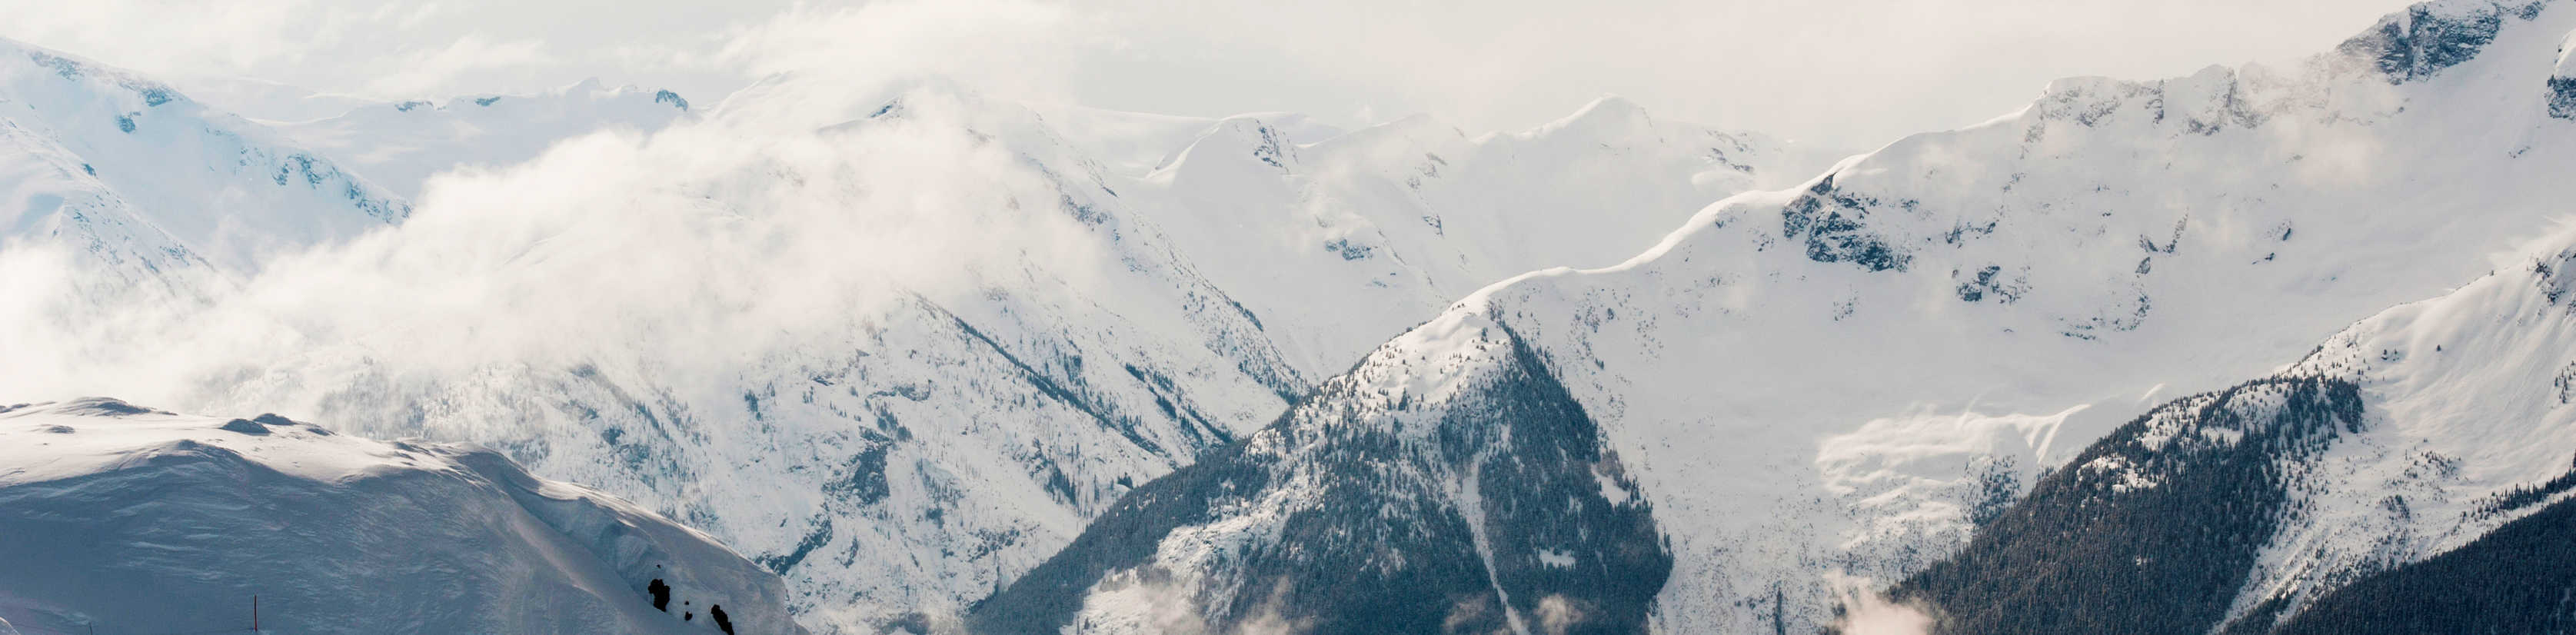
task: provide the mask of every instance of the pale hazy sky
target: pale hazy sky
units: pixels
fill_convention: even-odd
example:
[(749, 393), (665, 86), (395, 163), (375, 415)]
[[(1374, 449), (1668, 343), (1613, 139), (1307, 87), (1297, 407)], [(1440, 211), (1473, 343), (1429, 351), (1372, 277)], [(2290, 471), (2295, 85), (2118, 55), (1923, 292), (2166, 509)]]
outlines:
[(343, 0), (0, 0), (0, 35), (167, 77), (245, 76), (333, 92), (388, 98), (439, 98), (463, 93), (526, 92), (595, 76), (612, 83), (671, 88), (705, 105), (767, 72), (862, 69), (883, 75), (940, 75), (1000, 96), (1196, 116), (1289, 109), (1348, 126), (1425, 112), (1475, 130), (1523, 128), (1562, 116), (1602, 93), (1620, 93), (1661, 116), (1863, 149), (1905, 133), (1972, 124), (2019, 107), (2055, 77), (2081, 75), (2147, 78), (2186, 74), (2206, 64), (2288, 59), (2324, 50), (2406, 3), (2400, 0), (1955, 0), (1486, 2), (1343, 0), (1259, 3), (1005, 0), (842, 2), (624, 0), (375, 2)]

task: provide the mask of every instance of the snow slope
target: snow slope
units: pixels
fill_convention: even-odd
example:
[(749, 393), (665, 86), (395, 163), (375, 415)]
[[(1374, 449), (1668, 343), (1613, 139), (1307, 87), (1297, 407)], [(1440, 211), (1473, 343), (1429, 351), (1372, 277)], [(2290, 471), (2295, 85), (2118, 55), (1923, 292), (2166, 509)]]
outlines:
[[(736, 633), (802, 633), (788, 615), (782, 581), (706, 535), (594, 490), (534, 477), (492, 450), (463, 445), (362, 439), (268, 414), (250, 420), (186, 416), (94, 398), (0, 408), (0, 535), (0, 623), (26, 633), (189, 632), (249, 627), (251, 596), (258, 595), (262, 632), (712, 633), (710, 607), (723, 606)], [(657, 579), (672, 587), (670, 613), (654, 609), (646, 588)]]
[[(2294, 68), (2218, 68), (2161, 81), (2061, 80), (2026, 109), (1971, 128), (1908, 137), (1792, 189), (1738, 195), (1709, 208), (1644, 254), (1606, 270), (1547, 270), (1491, 286), (1377, 352), (1346, 378), (1380, 378), (1262, 431), (1300, 448), (1310, 425), (1347, 440), (1432, 425), (1420, 438), (1482, 434), (1479, 410), (1522, 400), (1476, 387), (1536, 363), (1579, 404), (1632, 487), (1603, 485), (1600, 498), (1617, 504), (1630, 491), (1649, 509), (1671, 563), (1644, 622), (1665, 632), (1803, 631), (1831, 623), (1839, 589), (1892, 582), (1956, 550), (2045, 471), (2148, 404), (2266, 373), (2352, 321), (2398, 302), (2429, 296), (2482, 271), (2477, 256), (2507, 249), (2564, 212), (2576, 128), (2552, 112), (2562, 45), (2576, 21), (2569, 4), (2464, 2), (2421, 4)], [(1209, 605), (1255, 596), (1308, 571), (1261, 566), (1264, 554), (1305, 553), (1330, 539), (1284, 529), (1336, 502), (1286, 493), (1311, 481), (1275, 478), (1256, 488), (1179, 504), (1132, 499), (1094, 526), (1128, 546), (1069, 549), (1054, 559), (1072, 570), (981, 615), (1041, 615), (1065, 624), (1115, 624), (1126, 578), (1173, 570), (1176, 590)], [(1507, 551), (1468, 531), (1488, 584), (1436, 588), (1502, 608), (1507, 622), (1524, 626), (1630, 601), (1579, 594), (1621, 561), (1579, 536)], [(1488, 523), (1496, 504), (1540, 505), (1536, 491), (1484, 489), (1470, 471), (1387, 475), (1432, 499), (1397, 513), (1396, 526)], [(1341, 474), (1436, 453), (1436, 442), (1410, 440), (1341, 452), (1203, 463), (1183, 471), (1271, 470)], [(1334, 620), (1364, 613), (1358, 604), (1291, 594), (1284, 619)], [(1601, 504), (1579, 496), (1548, 504), (1571, 516)], [(1630, 614), (1613, 610), (1594, 627), (1618, 631)], [(1408, 547), (1396, 561), (1426, 567)]]
[(2295, 509), (2258, 558), (2254, 575), (2231, 608), (2230, 619), (2244, 619), (2260, 605), (2287, 617), (2351, 579), (2458, 549), (2505, 524), (2565, 499), (2576, 459), (2576, 374), (2576, 327), (2571, 263), (2576, 251), (2563, 230), (2543, 250), (2441, 298), (2391, 309), (2338, 334), (2286, 373), (2346, 378), (2359, 386), (2366, 415), (2362, 432), (2343, 436), (2297, 473)]

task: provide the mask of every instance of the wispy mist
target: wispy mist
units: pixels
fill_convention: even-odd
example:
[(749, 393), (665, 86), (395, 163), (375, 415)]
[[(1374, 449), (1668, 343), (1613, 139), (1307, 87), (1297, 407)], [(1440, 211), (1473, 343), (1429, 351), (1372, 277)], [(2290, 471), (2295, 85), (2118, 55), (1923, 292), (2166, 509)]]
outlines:
[[(809, 110), (806, 117), (715, 117), (651, 133), (610, 131), (567, 140), (525, 165), (462, 171), (433, 179), (408, 222), (349, 242), (276, 257), (257, 274), (195, 299), (108, 297), (70, 253), (28, 245), (0, 250), (0, 281), (8, 281), (0, 334), (13, 358), (0, 377), (21, 398), (113, 394), (175, 406), (228, 401), (221, 392), (252, 391), (281, 408), (317, 399), (334, 387), (297, 383), (369, 369), (460, 377), (493, 365), (553, 367), (620, 359), (682, 372), (733, 367), (739, 358), (819, 337), (845, 337), (872, 312), (903, 296), (974, 293), (990, 265), (1032, 263), (1078, 284), (1097, 249), (1055, 206), (1060, 195), (1014, 153), (973, 133), (941, 91), (861, 90), (846, 82), (789, 80), (766, 88)], [(880, 108), (903, 94), (900, 115), (830, 126), (837, 113)]]

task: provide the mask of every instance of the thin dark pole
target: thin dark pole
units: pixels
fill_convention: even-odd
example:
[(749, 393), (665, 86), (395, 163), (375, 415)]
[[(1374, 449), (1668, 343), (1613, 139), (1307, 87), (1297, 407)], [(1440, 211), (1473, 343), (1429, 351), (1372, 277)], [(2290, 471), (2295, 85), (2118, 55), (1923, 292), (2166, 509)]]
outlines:
[(260, 630), (258, 604), (258, 596), (254, 594), (253, 599), (252, 614), (253, 620), (252, 631), (256, 632)]

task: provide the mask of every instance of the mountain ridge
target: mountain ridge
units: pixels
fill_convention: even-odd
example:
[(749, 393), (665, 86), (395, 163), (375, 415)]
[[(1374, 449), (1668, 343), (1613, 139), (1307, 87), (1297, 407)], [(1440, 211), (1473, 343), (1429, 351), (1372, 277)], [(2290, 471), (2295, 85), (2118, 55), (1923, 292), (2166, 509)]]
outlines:
[[(546, 474), (599, 487), (718, 536), (790, 582), (792, 608), (817, 631), (927, 627), (1039, 563), (1126, 490), (1196, 459), (1287, 407), (1337, 353), (1317, 347), (1294, 359), (1283, 348), (1294, 330), (1352, 347), (1415, 322), (1398, 308), (1446, 303), (1444, 287), (1386, 287), (1391, 309), (1346, 323), (1318, 323), (1328, 310), (1298, 309), (1277, 275), (1214, 280), (1209, 263), (1240, 256), (1174, 236), (1180, 223), (1240, 208), (1172, 201), (1131, 164), (1090, 155), (1118, 140), (1067, 138), (1035, 110), (935, 84), (873, 91), (785, 76), (688, 112), (633, 90), (616, 101), (671, 119), (661, 125), (545, 128), (549, 146), (524, 163), (457, 170), (421, 189), (417, 211), (398, 224), (283, 257), (233, 286), (193, 289), (204, 297), (142, 310), (76, 293), (96, 305), (58, 313), (40, 292), (7, 305), (56, 324), (117, 311), (112, 339), (13, 331), (59, 356), (66, 372), (26, 378), (32, 386), (112, 386), (192, 410), (263, 409), (352, 423), (361, 434), (476, 441)], [(1295, 191), (1372, 193), (1333, 214), (1421, 225), (1420, 216), (1475, 204), (1389, 197), (1424, 157), (1393, 137), (1345, 150), (1300, 144), (1282, 132), (1331, 132), (1288, 116), (1210, 120), (1187, 167), (1275, 180), (1277, 199), (1181, 180), (1224, 203), (1280, 204), (1258, 226), (1302, 224)], [(1694, 192), (1739, 187), (1760, 176), (1717, 165), (1686, 144), (1660, 154), (1602, 154), (1603, 191), (1645, 181), (1691, 202), (1622, 213), (1661, 226), (1702, 202)], [(506, 97), (425, 107), (365, 106), (359, 115), (418, 127), (356, 125), (358, 116), (285, 125), (289, 133), (347, 130), (346, 143), (413, 134), (542, 100)], [(1281, 263), (1382, 265), (1416, 253), (1458, 253), (1448, 242), (1413, 242), (1404, 253), (1360, 239), (1342, 242), (1358, 261), (1314, 238), (1281, 253)], [(1260, 160), (1258, 146), (1284, 164), (1351, 173), (1319, 187)], [(1479, 256), (1537, 263), (1554, 256), (1500, 248)], [(1273, 141), (1220, 147), (1267, 127)], [(414, 167), (459, 158), (432, 147)], [(1341, 282), (1361, 287), (1382, 271), (1358, 270)], [(1736, 176), (1697, 184), (1690, 177), (1713, 168)], [(1512, 184), (1533, 193), (1571, 176)], [(1638, 149), (1652, 137), (1619, 137), (1615, 145)], [(1462, 133), (1440, 143), (1477, 148)], [(1560, 132), (1565, 144), (1601, 146)]]
[[(2289, 68), (2250, 66), (2161, 81), (2061, 80), (2021, 112), (1966, 129), (1909, 136), (1790, 189), (1741, 193), (1717, 203), (1640, 255), (1606, 269), (1536, 271), (1484, 287), (1447, 310), (1502, 322), (1553, 370), (1639, 485), (1672, 552), (1672, 574), (1655, 599), (1652, 628), (1680, 632), (1820, 629), (1835, 622), (1845, 577), (1881, 585), (1943, 559), (2047, 472), (2165, 390), (2204, 391), (2269, 370), (2355, 318), (2445, 289), (2476, 272), (2468, 256), (2505, 248), (2567, 198), (2549, 174), (2570, 148), (2569, 131), (2547, 111), (2562, 39), (2576, 24), (2565, 3), (2444, 2), (2403, 11), (2346, 46)], [(1217, 534), (1275, 551), (1298, 547), (1241, 527), (1254, 514), (1219, 504), (1162, 534), (1166, 552)], [(1436, 404), (1354, 414), (1338, 425), (1388, 430), (1444, 410)], [(1490, 491), (1443, 500), (1453, 510), (1518, 493)], [(1464, 352), (1429, 343), (1403, 355), (1437, 359)], [(1345, 606), (1290, 605), (1326, 620)], [(1182, 593), (1241, 593), (1216, 584)]]

